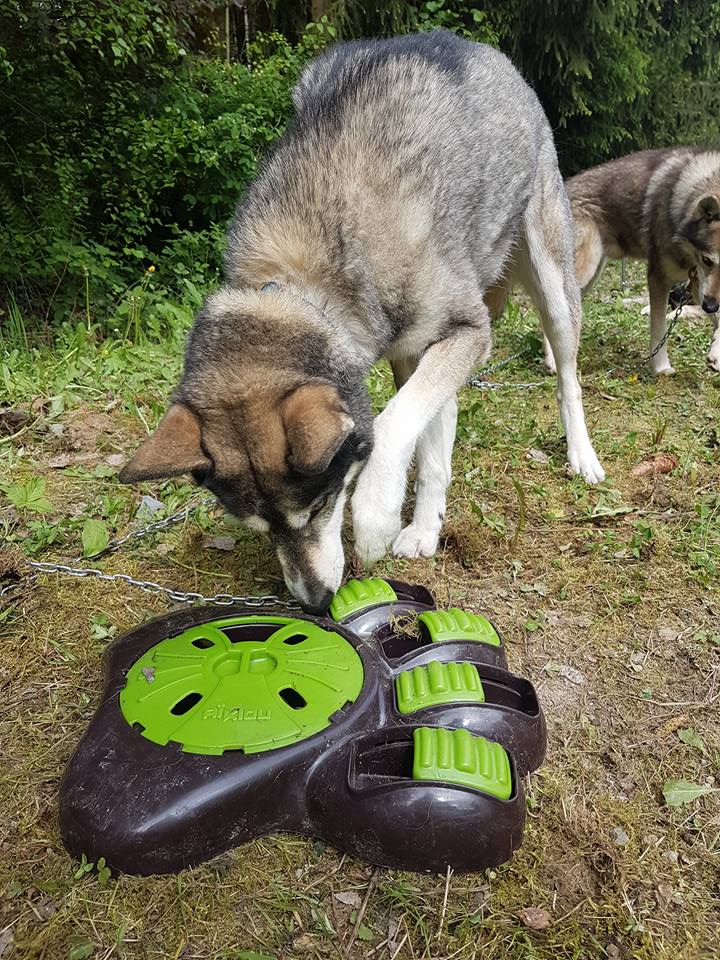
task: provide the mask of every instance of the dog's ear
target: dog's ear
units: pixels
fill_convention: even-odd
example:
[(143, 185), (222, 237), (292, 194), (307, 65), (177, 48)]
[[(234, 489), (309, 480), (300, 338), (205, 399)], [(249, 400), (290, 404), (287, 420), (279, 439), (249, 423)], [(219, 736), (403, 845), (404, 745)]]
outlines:
[(141, 445), (134, 457), (119, 474), (120, 481), (126, 483), (170, 477), (190, 473), (195, 470), (208, 468), (212, 465), (201, 448), (201, 425), (195, 414), (183, 405), (174, 403), (168, 409), (154, 433)]
[(297, 388), (283, 399), (281, 406), (281, 414), (288, 441), (290, 465), (302, 474), (311, 475), (322, 473), (326, 469), (344, 441), (355, 426), (336, 388), (328, 383), (308, 383)]
[(695, 209), (695, 214), (694, 219), (711, 221), (720, 220), (720, 197), (713, 194), (708, 194), (700, 199)]

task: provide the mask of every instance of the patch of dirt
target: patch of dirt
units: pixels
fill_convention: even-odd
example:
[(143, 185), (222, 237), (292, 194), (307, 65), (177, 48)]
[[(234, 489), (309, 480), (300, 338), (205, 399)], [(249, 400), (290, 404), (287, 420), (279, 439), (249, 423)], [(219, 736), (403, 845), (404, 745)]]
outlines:
[(62, 446), (65, 450), (95, 455), (99, 451), (108, 451), (111, 440), (121, 440), (126, 432), (119, 428), (117, 421), (108, 414), (88, 406), (81, 406), (66, 412), (63, 421)]
[(0, 407), (0, 435), (10, 436), (14, 434), (29, 422), (31, 416), (24, 410), (7, 407)]

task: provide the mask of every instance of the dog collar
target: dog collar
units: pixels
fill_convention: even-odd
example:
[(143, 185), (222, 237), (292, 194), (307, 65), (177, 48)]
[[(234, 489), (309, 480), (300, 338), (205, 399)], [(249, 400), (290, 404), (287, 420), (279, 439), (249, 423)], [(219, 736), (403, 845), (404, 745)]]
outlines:
[(263, 294), (277, 291), (280, 286), (277, 282), (267, 282), (261, 287), (259, 293)]

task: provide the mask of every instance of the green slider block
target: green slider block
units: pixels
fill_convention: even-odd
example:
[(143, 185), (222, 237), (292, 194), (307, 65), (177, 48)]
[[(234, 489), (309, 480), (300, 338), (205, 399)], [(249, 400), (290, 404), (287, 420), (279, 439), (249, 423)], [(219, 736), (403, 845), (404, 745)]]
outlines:
[(396, 691), (398, 710), (404, 714), (409, 714), (425, 708), (443, 704), (460, 703), (482, 703), (485, 699), (483, 688), (476, 665), (468, 662), (457, 662), (443, 663), (434, 661), (425, 666), (421, 666), (402, 672), (396, 679)]
[(490, 794), (502, 800), (508, 800), (512, 794), (512, 775), (508, 756), (502, 745), (474, 735), (463, 729), (451, 730), (440, 728), (420, 727), (413, 731), (414, 746), (413, 779), (455, 784)]
[(381, 578), (373, 577), (362, 580), (351, 580), (337, 591), (330, 605), (330, 616), (336, 622), (342, 621), (351, 615), (368, 608), (397, 601), (397, 595), (391, 586)]
[(418, 621), (424, 624), (433, 643), (454, 640), (479, 642), (498, 647), (501, 646), (501, 640), (492, 624), (484, 616), (469, 613), (457, 608), (452, 608), (446, 611), (431, 611), (423, 613), (418, 617)]

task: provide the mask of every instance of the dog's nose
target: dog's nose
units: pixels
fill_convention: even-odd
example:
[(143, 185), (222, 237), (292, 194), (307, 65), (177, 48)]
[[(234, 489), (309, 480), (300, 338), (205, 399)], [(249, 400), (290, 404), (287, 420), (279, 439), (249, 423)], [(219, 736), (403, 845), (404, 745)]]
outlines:
[(327, 611), (335, 593), (331, 590), (327, 590), (317, 602), (314, 597), (311, 601), (302, 603), (304, 612), (316, 616), (323, 616)]
[(718, 300), (712, 297), (706, 297), (703, 299), (702, 306), (703, 310), (708, 314), (713, 314), (717, 312), (720, 307)]

